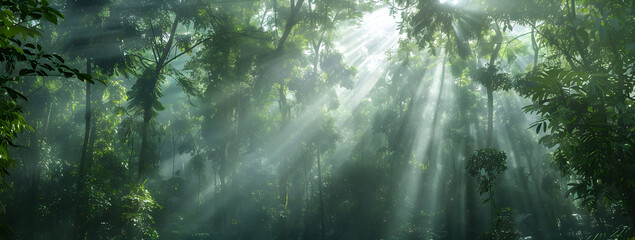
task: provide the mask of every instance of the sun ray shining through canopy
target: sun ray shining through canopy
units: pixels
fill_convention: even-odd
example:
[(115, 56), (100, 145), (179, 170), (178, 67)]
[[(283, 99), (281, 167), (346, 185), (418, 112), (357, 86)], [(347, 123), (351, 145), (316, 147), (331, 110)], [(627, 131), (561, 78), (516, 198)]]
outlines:
[(560, 1), (490, 0), (43, 0), (0, 1), (0, 239), (141, 239), (146, 240), (273, 239), (277, 240), (458, 239), (630, 239), (634, 236), (635, 203), (633, 155), (635, 151), (634, 2), (627, 0)]

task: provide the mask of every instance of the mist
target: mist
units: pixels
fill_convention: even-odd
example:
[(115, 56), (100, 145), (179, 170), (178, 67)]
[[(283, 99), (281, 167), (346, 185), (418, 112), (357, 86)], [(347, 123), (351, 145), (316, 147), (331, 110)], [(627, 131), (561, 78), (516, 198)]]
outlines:
[(632, 1), (542, 1), (400, 0), (396, 1), (308, 0), (277, 1), (161, 0), (126, 1), (116, 0), (33, 0), (26, 3), (1, 3), (4, 29), (0, 31), (1, 64), (0, 131), (0, 239), (279, 239), (630, 239), (634, 236), (635, 198), (635, 151), (634, 6)]

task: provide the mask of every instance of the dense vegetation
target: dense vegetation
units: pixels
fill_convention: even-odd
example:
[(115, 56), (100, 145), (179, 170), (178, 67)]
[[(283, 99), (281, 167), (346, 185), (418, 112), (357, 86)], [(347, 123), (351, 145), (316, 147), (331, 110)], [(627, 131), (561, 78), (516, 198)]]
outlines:
[(635, 2), (628, 0), (212, 0), (0, 0), (0, 183), (0, 239), (541, 239), (629, 239), (634, 237), (635, 205)]

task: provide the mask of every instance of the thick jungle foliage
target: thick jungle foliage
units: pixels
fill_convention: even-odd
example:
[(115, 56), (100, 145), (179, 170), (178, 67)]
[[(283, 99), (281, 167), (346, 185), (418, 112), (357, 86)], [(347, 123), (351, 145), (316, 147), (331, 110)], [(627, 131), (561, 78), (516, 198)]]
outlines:
[(499, 174), (507, 169), (505, 160), (507, 159), (505, 152), (499, 151), (493, 148), (478, 149), (468, 160), (466, 165), (466, 169), (470, 175), (476, 178), (477, 180), (479, 192), (481, 195), (485, 193), (491, 193), (495, 180)]
[[(51, 0), (68, 18), (58, 26), (51, 26), (60, 17), (42, 1), (4, 1), (0, 31), (10, 45), (1, 48), (4, 66), (0, 95), (0, 159), (10, 152), (16, 167), (0, 194), (6, 209), (0, 216), (15, 231), (8, 231), (0, 221), (0, 238), (19, 239), (377, 239), (547, 239), (617, 238), (633, 236), (623, 210), (632, 206), (633, 172), (633, 5), (630, 1), (570, 0), (389, 0), (394, 9), (374, 8), (377, 1), (339, 0)], [(43, 75), (84, 76), (61, 65), (84, 65), (95, 77), (109, 81), (107, 86), (79, 83)], [(11, 17), (34, 19), (20, 26), (37, 29), (43, 37), (4, 31), (2, 23), (11, 25)], [(521, 106), (534, 102), (524, 110), (537, 114), (540, 120), (527, 129), (534, 116), (522, 113)], [(511, 91), (510, 74), (518, 74), (515, 89), (523, 98)], [(403, 23), (393, 23), (389, 12), (401, 14)], [(564, 193), (575, 182), (569, 192), (583, 199), (577, 202)], [(58, 47), (65, 57), (45, 53)], [(574, 202), (588, 206), (591, 211), (575, 207)]]
[(551, 57), (552, 60), (519, 78), (517, 90), (523, 95), (532, 99), (535, 104), (524, 107), (525, 111), (538, 114), (542, 117), (530, 127), (549, 132), (540, 141), (550, 147), (557, 147), (552, 158), (564, 174), (577, 177), (578, 181), (569, 191), (584, 200), (583, 204), (595, 209), (598, 202), (619, 203), (625, 208), (631, 219), (635, 218), (635, 167), (633, 163), (635, 148), (635, 99), (634, 95), (635, 83), (633, 68), (635, 64), (635, 20), (632, 16), (634, 4), (632, 1), (566, 1), (564, 8), (558, 11), (551, 12), (540, 26), (533, 26), (546, 45), (556, 50), (557, 54)]
[(27, 80), (35, 77), (60, 76), (67, 78), (76, 77), (82, 81), (93, 82), (91, 76), (65, 64), (63, 58), (56, 54), (46, 53), (40, 44), (34, 43), (38, 37), (41, 37), (39, 26), (33, 22), (46, 22), (57, 24), (59, 18), (64, 18), (63, 14), (49, 6), (47, 0), (30, 0), (26, 1), (0, 1), (0, 63), (5, 66), (0, 74), (0, 86), (3, 90), (0, 99), (0, 147), (0, 176), (2, 183), (1, 192), (6, 186), (6, 179), (10, 168), (15, 166), (15, 160), (8, 154), (7, 146), (17, 146), (13, 143), (13, 139), (19, 133), (30, 128), (21, 114), (21, 110), (18, 103), (18, 99), (28, 101), (27, 97), (12, 87), (17, 84), (24, 84)]

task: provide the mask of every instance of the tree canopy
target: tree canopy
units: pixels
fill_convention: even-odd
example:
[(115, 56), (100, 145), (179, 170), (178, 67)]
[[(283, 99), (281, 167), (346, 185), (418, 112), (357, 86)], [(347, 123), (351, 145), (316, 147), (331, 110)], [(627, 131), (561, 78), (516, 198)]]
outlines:
[(321, 239), (629, 239), (634, 236), (635, 200), (635, 73), (635, 2), (627, 0), (248, 0), (221, 0), (0, 0), (0, 235), (0, 239)]

